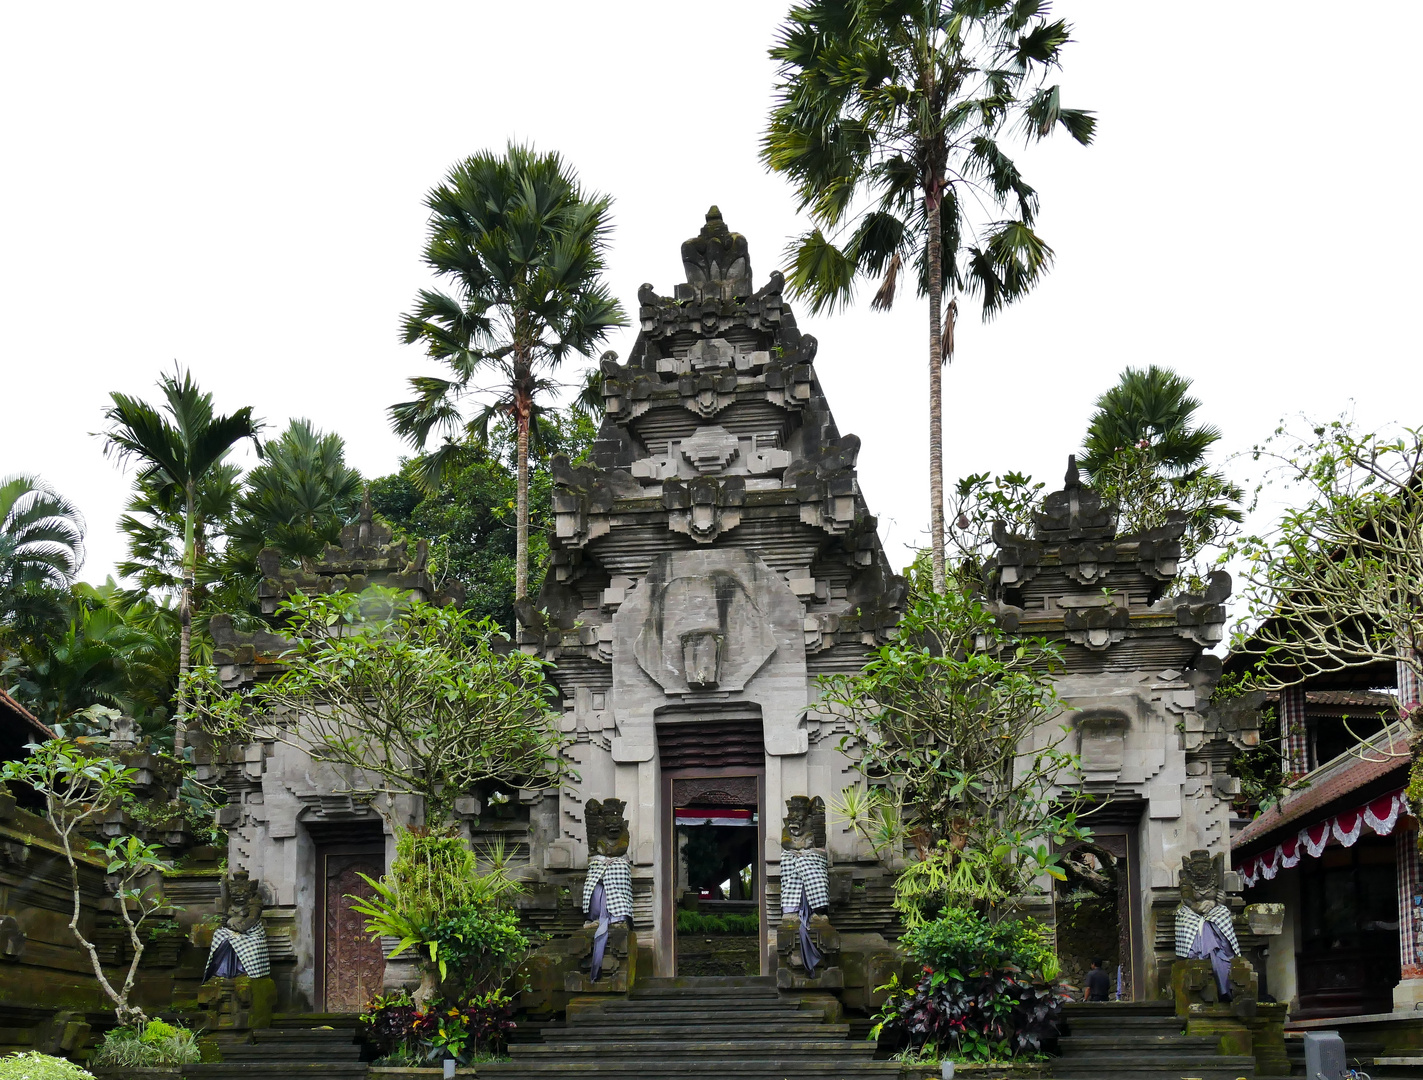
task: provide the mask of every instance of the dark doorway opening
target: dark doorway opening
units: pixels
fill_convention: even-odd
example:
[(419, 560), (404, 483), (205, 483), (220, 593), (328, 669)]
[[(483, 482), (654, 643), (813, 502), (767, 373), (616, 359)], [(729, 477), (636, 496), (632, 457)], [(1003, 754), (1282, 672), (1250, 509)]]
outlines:
[(385, 871), (384, 835), (376, 828), (348, 829), (316, 837), (316, 865), (317, 901), (315, 914), (317, 955), (316, 1010), (331, 1013), (355, 1013), (363, 1011), (374, 997), (382, 992), (385, 962), (379, 941), (372, 941), (364, 928), (365, 918), (351, 909), (352, 897), (369, 897), (374, 891), (361, 875), (377, 880)]
[(1117, 824), (1140, 812), (1133, 803), (1108, 804), (1096, 813), (1105, 820), (1093, 822), (1093, 841), (1073, 844), (1062, 850), (1066, 880), (1056, 884), (1056, 936), (1062, 981), (1085, 990), (1087, 973), (1093, 960), (1100, 961), (1110, 980), (1109, 1000), (1134, 1001), (1141, 995), (1140, 974), (1144, 960), (1139, 902), (1140, 883), (1137, 847), (1139, 832), (1135, 823)]
[(1393, 1008), (1392, 992), (1400, 977), (1399, 920), (1395, 838), (1361, 837), (1352, 847), (1330, 846), (1319, 859), (1303, 859), (1300, 866), (1302, 949), (1296, 956), (1299, 1008), (1291, 1017), (1300, 1019), (1388, 1012)]
[(675, 808), (678, 867), (676, 926), (677, 974), (683, 976), (722, 976), (759, 975), (761, 967), (759, 936), (759, 813), (754, 805), (708, 805)]

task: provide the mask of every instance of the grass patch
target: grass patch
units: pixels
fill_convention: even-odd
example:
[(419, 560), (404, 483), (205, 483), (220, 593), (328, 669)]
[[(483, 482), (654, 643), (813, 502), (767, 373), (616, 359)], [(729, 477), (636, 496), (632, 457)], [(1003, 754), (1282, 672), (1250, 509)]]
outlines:
[(680, 933), (732, 934), (758, 934), (760, 926), (759, 917), (756, 913), (734, 914), (703, 914), (695, 911), (681, 910), (677, 914), (676, 930)]

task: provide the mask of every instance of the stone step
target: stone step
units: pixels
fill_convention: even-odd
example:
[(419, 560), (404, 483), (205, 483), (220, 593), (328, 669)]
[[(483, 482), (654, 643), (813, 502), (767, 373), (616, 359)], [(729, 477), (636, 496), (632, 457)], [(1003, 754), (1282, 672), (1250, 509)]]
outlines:
[(636, 984), (636, 992), (649, 993), (671, 990), (693, 989), (705, 991), (726, 990), (765, 989), (776, 990), (776, 979), (772, 976), (677, 976), (640, 978)]
[(181, 1080), (231, 1080), (236, 1077), (245, 1080), (280, 1080), (290, 1077), (309, 1077), (324, 1080), (366, 1080), (368, 1066), (362, 1062), (343, 1063), (271, 1061), (262, 1062), (220, 1063), (195, 1064), (182, 1067)]
[(816, 1013), (824, 1014), (825, 1006), (812, 1004), (802, 1006), (794, 1002), (768, 1001), (737, 1005), (731, 1002), (708, 1001), (707, 999), (689, 998), (672, 1001), (619, 1000), (593, 1005), (582, 1005), (573, 1011), (571, 1022), (582, 1016), (602, 1014), (636, 1017), (677, 1016), (701, 1012), (726, 1016), (759, 1017)]
[[(681, 1038), (674, 1040), (637, 1040), (527, 1044), (510, 1047), (511, 1055), (517, 1061), (548, 1056), (567, 1058), (578, 1056), (633, 1057), (695, 1055), (699, 1058), (746, 1057), (749, 1037), (744, 1036), (736, 1039), (709, 1039)], [(767, 1044), (760, 1052), (767, 1055), (813, 1054), (821, 1056), (870, 1057), (876, 1048), (870, 1043), (856, 1044), (844, 1039), (818, 1039), (774, 1038), (764, 1040)]]
[(741, 1039), (774, 1039), (803, 1035), (828, 1039), (849, 1039), (850, 1030), (849, 1024), (793, 1023), (738, 1025), (729, 1022), (720, 1024), (702, 1023), (676, 1025), (666, 1024), (648, 1024), (636, 1029), (624, 1024), (580, 1024), (576, 1028), (544, 1032), (543, 1043), (561, 1045), (583, 1041), (628, 1040), (667, 1040), (671, 1038), (697, 1038), (701, 1036), (725, 1036), (732, 1034)]
[[(735, 1077), (741, 1080), (850, 1080), (863, 1077), (898, 1077), (902, 1067), (899, 1062), (866, 1060), (849, 1061), (839, 1058), (810, 1058), (806, 1057), (764, 1058), (742, 1057), (715, 1061), (715, 1075)], [(555, 1075), (574, 1075), (595, 1076), (603, 1080), (682, 1080), (704, 1072), (701, 1059), (663, 1060), (661, 1068), (649, 1068), (647, 1064), (613, 1060), (570, 1061), (553, 1059), (545, 1061), (528, 1062), (514, 1061), (478, 1065), (480, 1077), (497, 1077), (508, 1080)]]
[(1221, 1056), (1214, 1059), (1193, 1058), (1187, 1065), (1169, 1065), (1150, 1062), (1096, 1060), (1090, 1063), (1071, 1063), (1060, 1060), (1052, 1062), (1052, 1076), (1058, 1080), (1098, 1080), (1102, 1078), (1117, 1078), (1121, 1080), (1231, 1080), (1254, 1080), (1254, 1059), (1250, 1057), (1229, 1057)]
[(1219, 1042), (1217, 1037), (1199, 1036), (1141, 1034), (1132, 1030), (1114, 1034), (1072, 1035), (1059, 1038), (1059, 1051), (1063, 1058), (1088, 1053), (1092, 1054), (1114, 1052), (1146, 1053), (1161, 1050), (1170, 1052), (1214, 1054)]

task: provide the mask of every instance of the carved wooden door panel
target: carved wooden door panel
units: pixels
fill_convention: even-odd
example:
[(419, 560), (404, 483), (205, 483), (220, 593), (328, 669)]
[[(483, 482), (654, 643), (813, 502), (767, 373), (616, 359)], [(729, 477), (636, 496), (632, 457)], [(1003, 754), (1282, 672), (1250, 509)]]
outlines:
[(373, 941), (364, 929), (364, 917), (352, 910), (350, 897), (370, 897), (374, 891), (360, 875), (378, 879), (384, 871), (384, 856), (381, 850), (351, 851), (322, 851), (323, 893), (321, 956), (322, 1007), (326, 1012), (351, 1013), (363, 1011), (372, 998), (382, 991), (384, 960), (378, 940)]

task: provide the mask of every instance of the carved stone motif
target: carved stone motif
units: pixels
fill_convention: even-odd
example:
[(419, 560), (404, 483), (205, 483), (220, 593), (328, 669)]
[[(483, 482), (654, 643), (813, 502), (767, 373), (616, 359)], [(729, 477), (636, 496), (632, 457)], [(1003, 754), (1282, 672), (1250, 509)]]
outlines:
[(712, 689), (739, 690), (776, 650), (775, 639), (766, 618), (738, 575), (725, 571), (714, 571), (703, 575), (679, 575), (666, 582), (649, 580), (643, 587), (651, 590), (651, 610), (638, 635), (634, 648), (636, 658), (643, 671), (670, 693)]

